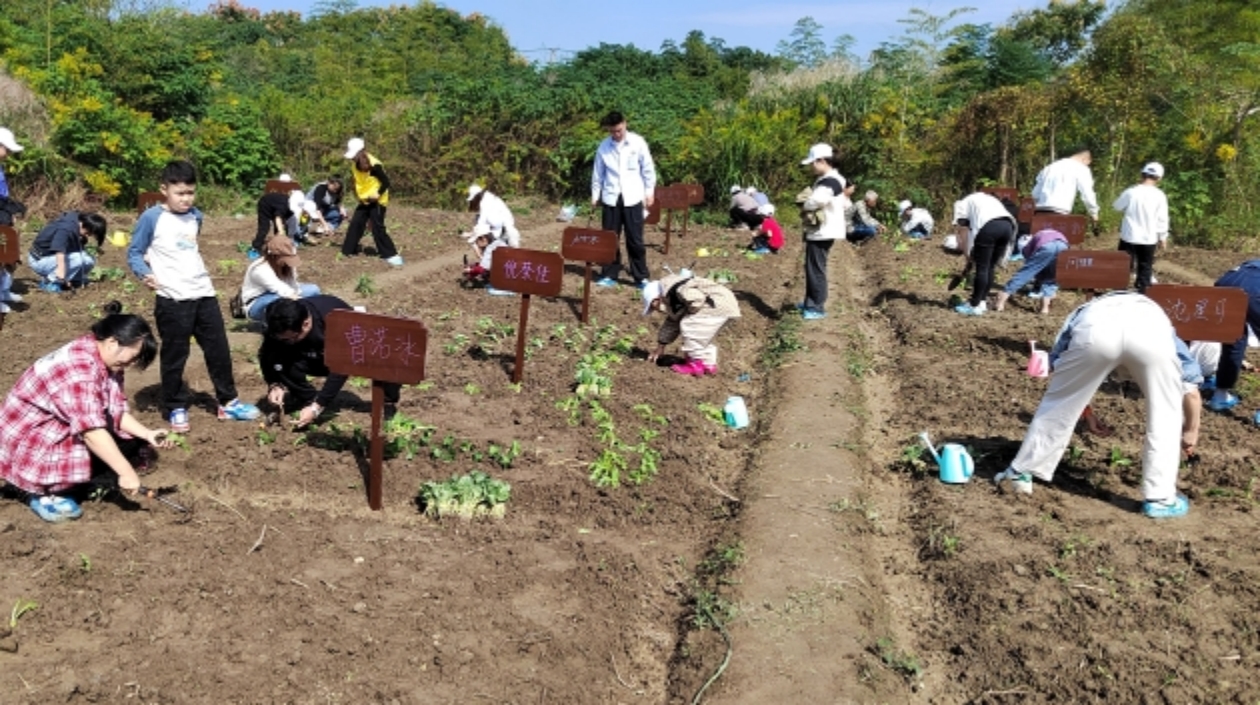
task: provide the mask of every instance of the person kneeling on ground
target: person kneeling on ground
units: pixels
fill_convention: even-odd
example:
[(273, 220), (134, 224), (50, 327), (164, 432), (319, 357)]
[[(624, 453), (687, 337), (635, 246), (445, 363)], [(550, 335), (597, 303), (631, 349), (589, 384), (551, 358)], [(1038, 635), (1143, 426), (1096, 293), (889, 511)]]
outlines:
[[(267, 399), (282, 411), (301, 409), (296, 424), (299, 428), (311, 424), (335, 399), (347, 380), (347, 376), (330, 372), (325, 361), (326, 342), (325, 335), (327, 315), (336, 310), (354, 310), (346, 301), (327, 295), (318, 295), (298, 300), (279, 299), (267, 308), (267, 332), (259, 353), (259, 364), (268, 387)], [(384, 391), (388, 416), (399, 401), (401, 386), (397, 384), (385, 384)], [(307, 376), (326, 378), (321, 389), (316, 391)]]
[(1032, 494), (1034, 477), (1050, 483), (1078, 421), (1099, 386), (1114, 369), (1121, 366), (1139, 385), (1146, 398), (1147, 428), (1142, 466), (1143, 474), (1144, 515), (1155, 518), (1184, 516), (1189, 510), (1189, 501), (1175, 490), (1181, 453), (1192, 454), (1198, 442), (1197, 414), (1184, 413), (1183, 371), (1171, 322), (1159, 304), (1135, 292), (1116, 292), (1095, 299), (1072, 311), (1061, 330), (1050, 353), (1051, 380), (1014, 461), (994, 479), (998, 484), (1009, 480), (1017, 493)]
[(755, 229), (760, 226), (762, 218), (758, 213), (760, 205), (752, 195), (748, 193), (739, 186), (731, 186), (731, 194), (730, 215), (732, 228), (743, 230)]
[(39, 288), (46, 292), (58, 293), (71, 286), (84, 286), (95, 261), (85, 250), (89, 238), (95, 239), (98, 249), (103, 242), (107, 226), (105, 218), (97, 213), (82, 213), (75, 211), (69, 211), (44, 227), (35, 238), (28, 256), (28, 264), (35, 273), (41, 277)]
[(872, 216), (870, 210), (876, 207), (878, 200), (878, 193), (869, 189), (865, 194), (863, 200), (854, 203), (850, 208), (849, 212), (847, 238), (849, 242), (856, 244), (864, 243), (877, 235), (886, 232), (886, 227)]
[(781, 226), (774, 217), (775, 207), (770, 204), (759, 206), (758, 212), (763, 218), (762, 223), (757, 229), (747, 249), (755, 254), (765, 254), (778, 253), (784, 244), (784, 236)]
[(513, 292), (495, 288), (489, 284), (493, 252), (501, 246), (507, 246), (506, 240), (494, 237), (489, 227), (485, 224), (479, 222), (474, 228), (473, 232), (465, 235), (473, 249), (478, 262), (472, 265), (465, 264), (464, 272), (465, 282), (470, 286), (483, 285), (488, 294), (511, 296)]
[(658, 332), (658, 346), (647, 358), (653, 363), (665, 352), (665, 347), (682, 335), (681, 351), (686, 357), (686, 362), (670, 366), (675, 373), (694, 376), (717, 373), (717, 348), (713, 342), (726, 321), (741, 316), (737, 299), (729, 289), (710, 280), (692, 276), (685, 270), (680, 274), (667, 276), (658, 281), (649, 282), (643, 290), (644, 316), (649, 315), (654, 310), (664, 312), (666, 317)]
[(22, 374), (0, 407), (0, 478), (29, 495), (29, 507), (44, 521), (57, 522), (78, 518), (83, 513), (77, 502), (61, 493), (91, 480), (94, 464), (102, 464), (117, 475), (119, 488), (133, 493), (141, 487), (138, 475), (119, 445), (137, 445), (137, 439), (159, 449), (173, 446), (162, 431), (149, 429), (131, 415), (123, 388), (125, 370), (134, 365), (144, 370), (157, 356), (158, 344), (147, 322), (139, 316), (121, 313), (122, 305), (115, 301), (105, 305), (106, 316), (94, 324), (88, 333), (44, 356)]
[(910, 200), (903, 200), (898, 205), (898, 212), (900, 217), (902, 233), (913, 239), (926, 239), (930, 238), (935, 225), (934, 220), (929, 211), (923, 208), (914, 207)]
[(1049, 314), (1051, 303), (1057, 294), (1058, 288), (1055, 280), (1057, 255), (1068, 248), (1069, 244), (1065, 236), (1058, 231), (1048, 228), (1035, 233), (1023, 247), (1024, 264), (997, 296), (994, 310), (1002, 311), (1009, 298), (1031, 282), (1038, 288), (1029, 294), (1030, 298), (1041, 299), (1040, 314)]
[(322, 216), (323, 227), (319, 233), (313, 224), (310, 231), (314, 235), (330, 235), (336, 232), (346, 217), (346, 211), (342, 202), (344, 194), (344, 184), (339, 175), (332, 175), (325, 181), (317, 183), (306, 195), (306, 199), (313, 204)]
[(241, 293), (248, 319), (258, 322), (265, 322), (267, 307), (280, 298), (294, 299), (311, 297), (320, 294), (320, 288), (313, 284), (299, 284), (297, 278), (298, 257), (295, 245), (287, 235), (279, 234), (268, 239), (263, 249), (263, 257), (250, 263), (245, 272)]
[(468, 209), (477, 213), (477, 219), (473, 226), (485, 226), (493, 239), (502, 241), (510, 247), (520, 247), (520, 233), (515, 224), (514, 216), (511, 210), (501, 198), (478, 185), (474, 184), (468, 187)]

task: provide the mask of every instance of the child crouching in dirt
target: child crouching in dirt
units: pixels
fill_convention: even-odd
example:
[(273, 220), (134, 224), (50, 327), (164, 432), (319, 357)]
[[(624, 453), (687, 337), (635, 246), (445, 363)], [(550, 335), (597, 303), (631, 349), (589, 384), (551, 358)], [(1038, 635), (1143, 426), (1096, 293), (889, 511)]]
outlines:
[(771, 204), (766, 204), (759, 207), (757, 211), (763, 218), (762, 223), (758, 227), (747, 249), (754, 254), (765, 254), (778, 253), (785, 243), (782, 228), (774, 217), (775, 207)]
[(697, 376), (717, 373), (717, 348), (713, 341), (720, 330), (729, 319), (741, 317), (738, 301), (729, 289), (708, 279), (692, 276), (685, 270), (680, 274), (667, 276), (657, 281), (648, 282), (643, 289), (644, 316), (655, 310), (665, 312), (666, 318), (658, 331), (658, 346), (647, 358), (654, 363), (664, 352), (666, 346), (682, 335), (681, 351), (686, 357), (686, 362), (671, 366), (671, 370), (682, 375)]
[(488, 294), (511, 296), (513, 292), (497, 289), (489, 284), (490, 271), (493, 252), (498, 248), (506, 245), (507, 240), (493, 237), (490, 227), (483, 223), (478, 223), (472, 232), (464, 235), (472, 248), (478, 261), (472, 265), (465, 264), (464, 273), (464, 285), (469, 286), (483, 285)]

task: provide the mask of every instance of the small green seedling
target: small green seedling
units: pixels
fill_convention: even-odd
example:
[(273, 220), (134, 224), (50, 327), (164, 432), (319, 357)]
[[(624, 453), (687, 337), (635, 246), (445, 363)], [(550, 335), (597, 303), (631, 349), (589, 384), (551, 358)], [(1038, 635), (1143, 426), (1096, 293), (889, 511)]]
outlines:
[(725, 413), (722, 407), (705, 402), (699, 402), (696, 407), (706, 418), (718, 424), (725, 425)]
[(10, 629), (16, 629), (18, 623), (22, 616), (37, 609), (39, 605), (34, 601), (23, 598), (19, 598), (12, 609), (9, 624)]
[(372, 276), (367, 274), (360, 275), (354, 288), (355, 293), (365, 296), (370, 296), (374, 294), (378, 291)]

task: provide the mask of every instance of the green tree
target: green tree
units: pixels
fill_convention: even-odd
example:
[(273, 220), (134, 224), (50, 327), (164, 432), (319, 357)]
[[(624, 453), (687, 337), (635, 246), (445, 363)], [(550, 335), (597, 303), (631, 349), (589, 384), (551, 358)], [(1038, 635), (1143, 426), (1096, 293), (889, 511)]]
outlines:
[(776, 50), (779, 56), (794, 65), (808, 68), (817, 66), (827, 58), (827, 51), (826, 44), (821, 35), (823, 27), (811, 15), (798, 19), (788, 39), (779, 41), (776, 46)]

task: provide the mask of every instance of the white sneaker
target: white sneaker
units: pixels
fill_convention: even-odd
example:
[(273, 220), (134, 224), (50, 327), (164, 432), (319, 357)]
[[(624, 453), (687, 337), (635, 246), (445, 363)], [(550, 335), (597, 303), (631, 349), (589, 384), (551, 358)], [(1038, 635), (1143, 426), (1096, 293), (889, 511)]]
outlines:
[(1027, 473), (1019, 473), (1014, 468), (1008, 468), (994, 477), (994, 482), (999, 485), (1005, 481), (1011, 481), (1013, 489), (1018, 493), (1031, 495), (1033, 491), (1033, 483), (1031, 475)]
[(21, 295), (8, 291), (0, 295), (0, 302), (11, 303), (19, 303), (23, 301), (23, 297)]
[(0, 315), (7, 314), (11, 312), (9, 307), (4, 303), (0, 302)]

